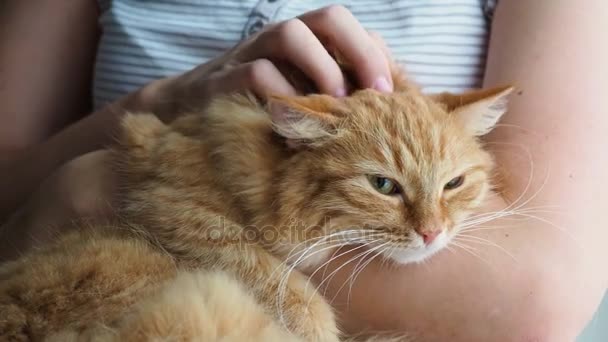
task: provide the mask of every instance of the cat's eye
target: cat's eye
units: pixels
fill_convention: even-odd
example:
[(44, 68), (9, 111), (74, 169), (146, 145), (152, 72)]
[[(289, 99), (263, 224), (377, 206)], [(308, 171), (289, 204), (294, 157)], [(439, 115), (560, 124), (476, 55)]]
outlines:
[(445, 184), (444, 189), (447, 190), (451, 190), (460, 187), (464, 182), (464, 176), (462, 175), (457, 177), (456, 177), (451, 180), (447, 183)]
[(388, 178), (379, 176), (369, 176), (368, 178), (371, 184), (375, 190), (382, 194), (387, 195), (392, 195), (397, 194), (400, 192), (398, 187), (395, 182)]

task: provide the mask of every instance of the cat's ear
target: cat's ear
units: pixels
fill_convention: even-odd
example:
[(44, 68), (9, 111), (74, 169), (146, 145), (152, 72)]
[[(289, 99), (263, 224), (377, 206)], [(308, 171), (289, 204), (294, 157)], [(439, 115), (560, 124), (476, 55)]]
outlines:
[(338, 99), (327, 95), (311, 95), (307, 96), (297, 96), (293, 97), (273, 96), (269, 99), (269, 109), (275, 132), (286, 139), (288, 147), (297, 148), (305, 146), (318, 146), (322, 144), (338, 134), (338, 128), (341, 116), (344, 110), (342, 102)]
[(465, 128), (470, 131), (473, 135), (480, 136), (489, 133), (507, 110), (507, 101), (508, 95), (515, 89), (511, 86), (504, 86), (495, 88), (471, 91), (461, 94), (457, 94), (443, 93), (431, 96), (433, 99), (443, 105), (450, 114), (457, 116)]

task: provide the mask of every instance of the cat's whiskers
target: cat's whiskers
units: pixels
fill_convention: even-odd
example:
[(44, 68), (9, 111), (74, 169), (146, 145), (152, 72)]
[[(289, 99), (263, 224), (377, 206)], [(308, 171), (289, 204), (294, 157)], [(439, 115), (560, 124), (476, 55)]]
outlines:
[(517, 215), (537, 220), (546, 224), (553, 228), (557, 229), (559, 231), (565, 235), (570, 239), (581, 249), (583, 249), (583, 245), (564, 227), (553, 222), (545, 218), (535, 215), (528, 213), (518, 213), (515, 215)]
[(508, 256), (512, 259), (517, 263), (520, 263), (514, 256), (503, 247), (489, 240), (480, 237), (474, 236), (467, 234), (461, 234), (454, 237), (454, 240), (459, 241), (463, 243), (469, 242), (470, 243), (475, 243), (489, 246), (497, 248)]
[(500, 218), (506, 218), (514, 220), (526, 220), (533, 219), (545, 223), (561, 232), (573, 241), (578, 243), (576, 239), (571, 235), (565, 227), (560, 226), (546, 218), (538, 216), (537, 214), (545, 213), (556, 214), (564, 214), (564, 213), (547, 210), (543, 210), (534, 208), (529, 209), (513, 210), (506, 212), (500, 212), (492, 213), (485, 218), (476, 220), (471, 222), (466, 222), (458, 227), (458, 232), (468, 232), (482, 230), (502, 229), (499, 227), (491, 227), (479, 228), (479, 225)]
[[(133, 224), (125, 221), (122, 225), (112, 225), (107, 228), (117, 229), (127, 231), (136, 235), (141, 238), (150, 243), (155, 247), (162, 253), (172, 260), (176, 259), (175, 255), (174, 255), (168, 251), (158, 238), (158, 237), (151, 233), (142, 226)], [(174, 262), (173, 265), (176, 270), (178, 267), (177, 263)], [(99, 229), (99, 226), (94, 228)]]
[[(373, 253), (379, 249), (390, 243), (390, 242), (386, 241), (372, 248), (359, 253), (348, 260), (331, 272), (328, 277), (322, 280), (318, 287), (321, 288), (327, 282), (328, 285), (332, 280), (337, 274), (340, 270), (352, 262), (358, 259), (363, 258)], [(378, 240), (376, 241), (370, 241), (365, 244), (366, 246), (382, 241)], [(345, 284), (335, 293), (338, 294)], [(324, 294), (325, 296), (326, 289), (324, 289)], [(331, 302), (329, 303), (333, 302), (333, 298)]]
[[(485, 231), (508, 228), (504, 226), (499, 227), (495, 226), (489, 226), (483, 227), (482, 224), (499, 219), (517, 219), (521, 217), (528, 219), (533, 218), (552, 225), (555, 225), (550, 221), (532, 214), (537, 213), (556, 213), (553, 211), (541, 210), (547, 206), (528, 207), (530, 208), (521, 209), (521, 205), (518, 206), (507, 211), (504, 210), (495, 212), (486, 213), (483, 215), (478, 215), (476, 219), (470, 220), (466, 220), (457, 228), (457, 232), (454, 238), (456, 240), (461, 239), (474, 239), (478, 243), (483, 240), (488, 244), (498, 248), (513, 258), (512, 254), (505, 250), (506, 249), (491, 241), (470, 235), (464, 236), (466, 232)], [(569, 235), (566, 230), (560, 227), (558, 229), (568, 235)]]
[[(323, 267), (323, 272), (321, 276), (321, 279), (324, 279), (326, 277), (327, 271), (327, 267)], [(329, 260), (335, 260), (336, 252), (337, 254), (340, 250), (341, 249), (336, 249), (336, 251), (330, 256)], [(315, 272), (317, 271), (316, 269)], [(339, 255), (338, 257), (340, 257)]]
[[(329, 284), (332, 280), (338, 273), (343, 268), (352, 262), (360, 258), (363, 258), (368, 255), (374, 252), (378, 248), (376, 247), (369, 249), (365, 249), (347, 260), (341, 265), (332, 271), (328, 276), (324, 278), (318, 286), (318, 288), (322, 288), (325, 283)], [(375, 243), (383, 241), (379, 239), (375, 241), (369, 241), (361, 246), (365, 247)], [(325, 295), (327, 288), (324, 288), (323, 294)]]
[[(307, 252), (315, 248), (320, 244), (326, 243), (326, 240), (330, 239), (334, 234), (308, 239), (296, 244), (287, 255), (286, 259), (273, 270), (269, 279), (272, 279), (275, 272), (280, 269), (285, 273), (279, 276), (278, 295), (277, 307), (280, 317), (281, 323), (285, 324), (283, 315), (283, 311), (281, 306), (284, 299), (287, 281), (288, 278), (293, 269), (297, 266), (298, 262), (305, 256)], [(318, 240), (312, 245), (302, 251), (300, 251), (294, 255), (290, 255), (300, 246), (310, 242), (313, 240)], [(290, 267), (288, 262), (292, 257), (296, 257), (299, 253), (298, 259)], [(343, 233), (347, 233), (351, 231), (346, 231)], [(287, 265), (286, 271), (284, 270)]]
[[(306, 284), (305, 290), (307, 289), (313, 277), (316, 273), (322, 269), (326, 270), (328, 265), (332, 262), (345, 255), (351, 253), (356, 250), (366, 247), (368, 245), (361, 240), (361, 244), (355, 248), (344, 251), (337, 255), (333, 254), (331, 258), (321, 265), (316, 268), (314, 272), (310, 275), (308, 280)], [(326, 278), (324, 273), (322, 278), (322, 282), (317, 286), (317, 289), (320, 289), (327, 278)], [(358, 255), (362, 254), (367, 253), (367, 250), (362, 251)], [(308, 304), (309, 305), (314, 295), (312, 294)], [(334, 275), (333, 271), (330, 275)], [(344, 264), (339, 267), (341, 268)], [(380, 241), (378, 240), (373, 242)], [(349, 260), (347, 263), (351, 261)], [(325, 290), (324, 293), (325, 296)]]
[[(299, 251), (295, 254), (290, 256), (276, 267), (270, 275), (268, 279), (273, 279), (274, 273), (280, 270), (287, 273), (291, 269), (293, 265), (298, 265), (289, 263), (289, 259), (293, 258), (298, 257), (298, 260), (303, 257), (305, 258), (306, 254), (311, 247), (304, 250)], [(319, 253), (337, 247), (330, 241), (320, 241), (320, 243), (315, 247), (319, 247), (323, 245), (330, 245), (316, 250), (311, 254)], [(282, 279), (286, 275), (282, 274), (279, 279)], [(306, 242), (298, 244), (300, 245)], [(288, 270), (287, 272), (284, 270)]]
[(303, 245), (310, 243), (315, 240), (319, 240), (309, 247), (313, 247), (319, 243), (325, 243), (329, 239), (333, 238), (337, 236), (343, 236), (352, 233), (359, 233), (359, 231), (352, 229), (353, 230), (348, 230), (337, 232), (331, 234), (315, 237), (310, 238), (302, 241), (298, 243), (288, 252), (284, 261), (285, 263), (289, 263), (290, 259), (302, 254), (306, 252), (307, 249), (303, 250), (295, 251)]
[(463, 242), (462, 241), (460, 242), (452, 241), (451, 245), (458, 247), (461, 249), (474, 257), (487, 265), (492, 268), (493, 268), (493, 266), (485, 260), (477, 253), (477, 249), (469, 245), (467, 245)]
[(550, 210), (543, 209), (551, 206), (540, 206), (536, 207), (531, 207), (524, 209), (505, 211), (490, 212), (483, 216), (484, 217), (479, 217), (473, 220), (466, 220), (458, 226), (458, 229), (463, 230), (467, 230), (471, 228), (477, 227), (484, 223), (500, 218), (500, 219), (513, 220), (518, 221), (523, 219), (516, 214), (521, 213), (541, 213), (562, 214), (566, 214), (560, 211)]
[[(493, 126), (496, 128), (500, 128), (498, 127), (505, 128), (515, 128), (519, 129), (523, 131), (528, 131), (527, 129), (520, 125), (510, 124), (498, 123)], [(487, 142), (486, 145), (489, 144), (506, 144), (508, 145), (512, 143), (500, 142)]]
[[(297, 266), (313, 255), (332, 248), (337, 248), (348, 244), (352, 244), (356, 241), (356, 238), (348, 238), (341, 243), (331, 245), (320, 250), (315, 250), (315, 248), (324, 243), (332, 243), (332, 241), (327, 242), (326, 240), (337, 237), (346, 237), (346, 235), (354, 233), (356, 234), (369, 233), (375, 232), (376, 231), (361, 229), (351, 229), (330, 234), (321, 238), (320, 240), (316, 242), (311, 246), (302, 251), (301, 254), (295, 262), (290, 266), (284, 272), (280, 278), (278, 293), (277, 307), (281, 323), (285, 325), (285, 320), (284, 318), (282, 304), (285, 300), (288, 280), (290, 275)], [(285, 266), (286, 261), (281, 265)]]
[[(393, 262), (390, 262), (389, 258), (382, 258), (382, 263), (381, 261), (380, 267), (387, 267), (385, 266), (392, 267), (397, 267), (398, 264)], [(396, 246), (391, 246), (391, 251), (386, 254), (387, 255), (391, 256), (393, 253), (398, 247)]]
[[(462, 222), (461, 225), (466, 225), (472, 223), (472, 221), (477, 219), (484, 220), (484, 224), (488, 219), (491, 220), (500, 217), (513, 210), (521, 209), (524, 206), (537, 196), (543, 189), (547, 181), (549, 173), (547, 173), (542, 184), (536, 192), (525, 201), (524, 198), (530, 189), (534, 178), (535, 171), (533, 158), (529, 149), (523, 145), (506, 143), (505, 144), (518, 147), (525, 151), (530, 167), (530, 174), (523, 190), (517, 198), (500, 211), (488, 213), (483, 213), (471, 216)], [(518, 203), (523, 200), (523, 201), (521, 204)]]
[[(311, 257), (313, 255), (321, 252), (328, 249), (335, 248), (367, 241), (366, 239), (379, 234), (377, 231), (369, 230), (350, 230), (340, 232), (324, 237), (322, 242), (323, 244), (328, 243), (332, 244), (332, 245), (321, 250), (316, 250), (309, 254), (308, 254), (311, 250), (315, 248), (315, 245), (320, 245), (319, 242), (303, 251), (297, 253), (301, 253), (300, 257), (291, 265), (290, 272), (307, 258)], [(329, 238), (338, 236), (342, 236), (351, 233), (359, 234), (364, 233), (368, 233), (364, 236), (351, 237), (339, 243), (335, 243), (334, 241), (323, 241)], [(283, 262), (286, 263), (289, 258)], [(332, 256), (336, 254), (334, 253)], [(330, 261), (332, 260), (330, 257)], [(328, 263), (326, 262), (324, 265)]]
[[(359, 235), (364, 234), (372, 234), (367, 236), (373, 236), (373, 234), (377, 234), (378, 232), (373, 230), (355, 229), (350, 230), (342, 231), (331, 234), (325, 236), (312, 238), (301, 242), (294, 246), (288, 254), (284, 262), (285, 263), (290, 264), (289, 260), (299, 255), (298, 259), (292, 264), (296, 265), (302, 262), (301, 258), (303, 258), (308, 252), (316, 247), (320, 244), (330, 243), (334, 243), (334, 241), (327, 241), (328, 239), (345, 237), (347, 239), (335, 245), (337, 246), (351, 244), (356, 240), (363, 238), (358, 236), (351, 237), (347, 237), (350, 233)], [(298, 251), (294, 254), (295, 250), (302, 245), (316, 239), (322, 239), (306, 249)]]
[[(393, 248), (390, 245), (387, 249), (377, 252), (370, 258), (366, 262), (362, 264), (359, 269), (359, 264), (366, 259), (364, 255), (361, 259), (356, 265), (352, 275), (345, 281), (345, 285), (348, 281), (349, 285), (349, 288), (347, 296), (347, 306), (349, 306), (351, 300), (352, 290), (357, 278), (372, 261), (381, 255), (388, 249)], [(336, 295), (341, 291), (344, 286), (344, 283), (337, 292)], [(332, 299), (332, 303), (335, 298), (335, 295)], [(383, 257), (383, 261), (388, 259), (384, 258)]]
[[(294, 263), (292, 267), (288, 268), (281, 278), (279, 286), (279, 292), (277, 306), (278, 304), (278, 310), (281, 320), (284, 324), (284, 318), (282, 305), (285, 298), (285, 294), (289, 277), (297, 265), (302, 262), (308, 257), (309, 257), (321, 251), (319, 250), (313, 252), (307, 256), (298, 263)], [(339, 249), (339, 248), (357, 241), (350, 238), (349, 243), (341, 244), (332, 244), (324, 249), (334, 248)], [(307, 281), (304, 293), (307, 289), (312, 276), (310, 276)], [(317, 290), (316, 290), (311, 294), (311, 298), (312, 298)], [(333, 257), (333, 259), (340, 257), (340, 255)], [(315, 270), (316, 273), (320, 268), (320, 267)]]
[[(518, 197), (504, 208), (498, 211), (482, 213), (470, 216), (461, 223), (461, 226), (466, 226), (482, 221), (484, 223), (497, 218), (501, 218), (509, 215), (514, 212), (517, 212), (523, 209), (529, 209), (524, 207), (538, 196), (542, 191), (546, 185), (549, 177), (549, 172), (547, 172), (541, 185), (530, 197), (524, 200), (525, 195), (527, 194), (531, 187), (532, 181), (534, 177), (534, 163), (530, 153), (526, 148), (530, 165), (530, 174), (526, 186)], [(535, 208), (539, 208), (543, 206), (533, 207)], [(548, 207), (557, 207), (555, 206), (545, 206)]]
[[(534, 178), (535, 173), (535, 169), (534, 160), (531, 151), (525, 146), (520, 144), (512, 143), (502, 143), (502, 145), (516, 146), (522, 149), (525, 153), (527, 157), (530, 166), (530, 170), (528, 178), (525, 186), (523, 190), (520, 195), (503, 210), (510, 210), (512, 206), (517, 205), (517, 203), (523, 199), (530, 189)], [(529, 199), (522, 204), (523, 205), (527, 204), (530, 200), (534, 198), (544, 187), (548, 178), (549, 173), (548, 171), (542, 185), (537, 189), (536, 193), (532, 195)]]
[[(336, 295), (341, 292), (344, 287), (349, 281), (358, 271), (358, 269), (362, 263), (366, 261), (366, 257), (370, 255), (374, 255), (374, 252), (378, 249), (379, 249), (377, 245), (376, 247), (369, 249), (366, 250), (363, 254), (356, 258), (360, 260), (355, 265), (351, 274), (344, 282), (336, 292)], [(331, 302), (335, 299), (334, 295)]]
[(499, 230), (512, 229), (514, 225), (502, 225), (498, 226), (492, 225), (491, 226), (485, 225), (475, 225), (469, 228), (460, 230), (458, 233), (470, 232), (487, 231), (494, 231)]
[(447, 250), (453, 254), (456, 254), (456, 252), (453, 248), (452, 249), (450, 245), (446, 245), (448, 246), (445, 246), (446, 250)]
[(479, 230), (493, 230), (493, 229), (497, 230), (508, 229), (513, 227), (513, 226), (509, 224), (495, 225), (485, 225), (481, 223), (465, 228), (467, 229), (462, 229), (462, 227), (457, 227), (461, 229), (457, 232), (467, 232)]
[(477, 216), (473, 219), (465, 220), (458, 228), (457, 234), (454, 236), (452, 244), (460, 248), (482, 260), (477, 253), (473, 253), (470, 245), (463, 245), (466, 243), (473, 243), (482, 244), (498, 248), (515, 261), (519, 261), (503, 247), (489, 240), (476, 236), (465, 233), (494, 230), (508, 228), (510, 226), (480, 226), (483, 224), (498, 219), (527, 220), (536, 220), (546, 224), (551, 227), (556, 229), (565, 235), (582, 248), (579, 242), (569, 233), (567, 229), (544, 217), (539, 216), (539, 214), (565, 214), (563, 211), (549, 210), (559, 206), (543, 206), (523, 207), (533, 198), (538, 194), (538, 190), (535, 195), (522, 203), (508, 210), (485, 213)]
[(468, 227), (475, 227), (481, 224), (489, 222), (498, 219), (505, 219), (516, 220), (521, 219), (516, 216), (521, 213), (537, 212), (538, 213), (547, 213), (562, 214), (562, 212), (549, 210), (544, 210), (544, 207), (538, 206), (540, 207), (531, 207), (523, 209), (512, 209), (507, 211), (503, 210), (499, 211), (485, 213), (484, 215), (480, 215), (474, 219), (465, 220), (456, 228), (459, 230), (465, 230), (470, 228)]
[[(306, 249), (297, 251), (296, 250), (302, 246), (316, 240), (321, 240), (316, 242), (318, 242), (324, 243), (322, 244), (328, 243), (328, 242), (324, 240), (327, 240), (328, 236), (322, 236), (318, 237), (315, 237), (304, 240), (296, 244), (286, 255), (285, 259), (275, 270), (280, 268), (284, 266), (286, 264), (290, 264), (290, 259), (295, 258), (301, 256), (301, 254), (306, 252)], [(272, 274), (271, 272), (271, 277), (274, 273), (274, 270)]]
[[(322, 287), (326, 284), (329, 285), (334, 276), (343, 268), (352, 262), (360, 258), (369, 254), (371, 252), (368, 250), (364, 250), (361, 252), (359, 252), (354, 256), (349, 259), (343, 263), (329, 274), (328, 277), (324, 276), (320, 284), (317, 285), (317, 289), (323, 289), (323, 296), (327, 296), (326, 295), (327, 288)], [(370, 244), (377, 243), (382, 240), (378, 239), (377, 240), (367, 241), (363, 244), (356, 248), (357, 249), (368, 246)], [(347, 254), (351, 252), (356, 249), (351, 249), (333, 258), (334, 260), (345, 254)], [(309, 306), (312, 298), (312, 296), (308, 302)], [(316, 273), (320, 268), (320, 267), (315, 270)]]
[[(306, 285), (305, 290), (307, 289), (310, 282), (316, 273), (323, 269), (324, 271), (322, 279), (326, 278), (325, 277), (325, 272), (327, 269), (327, 267), (330, 263), (344, 255), (350, 253), (355, 250), (366, 247), (368, 245), (364, 242), (368, 241), (365, 239), (360, 239), (360, 245), (354, 248), (344, 251), (337, 255), (336, 254), (339, 250), (339, 246), (336, 250), (327, 261), (317, 267), (313, 273), (309, 275), (309, 278)], [(379, 241), (378, 239), (374, 241)], [(335, 245), (331, 247), (336, 247)], [(377, 236), (381, 236), (380, 234)], [(370, 236), (366, 236), (366, 238), (368, 237)]]
[[(276, 305), (277, 311), (279, 315), (279, 320), (282, 325), (287, 329), (287, 324), (284, 317), (283, 303), (285, 302), (285, 298), (286, 294), (288, 281), (291, 274), (294, 268), (289, 266), (286, 270), (283, 270), (283, 272), (279, 279), (280, 279), (278, 287), (277, 300)], [(283, 266), (286, 264), (281, 264), (278, 268)], [(331, 249), (335, 246), (330, 246)]]
[[(286, 258), (272, 273), (273, 275), (277, 269), (282, 269), (287, 265), (287, 271), (280, 277), (279, 290), (279, 298), (278, 305), (283, 302), (284, 296), (284, 286), (286, 286), (286, 282), (290, 274), (297, 265), (306, 257), (307, 253), (313, 250), (321, 244), (332, 243), (327, 241), (327, 240), (339, 235), (343, 235), (355, 232), (355, 230), (348, 230), (346, 231), (338, 232), (321, 237), (308, 239), (301, 242), (296, 245), (288, 254)], [(311, 242), (311, 240), (319, 240), (307, 248), (303, 250), (298, 252), (294, 255), (290, 255), (300, 246), (307, 243)], [(288, 260), (299, 255), (297, 260), (292, 264), (290, 266)], [(320, 252), (319, 250), (315, 250), (312, 254)], [(332, 248), (335, 246), (332, 245), (328, 248)]]
[[(368, 253), (369, 249), (364, 249), (363, 251), (359, 252), (345, 262), (337, 268), (332, 271), (329, 275), (324, 275), (321, 282), (321, 283), (316, 287), (320, 289), (323, 288), (323, 293), (324, 297), (326, 294), (327, 290), (326, 286), (324, 289), (323, 285), (327, 283), (328, 285), (331, 280), (337, 273), (341, 269), (349, 263)], [(378, 241), (371, 241), (365, 244), (360, 245), (363, 247), (367, 246), (369, 244), (378, 242), (381, 240), (376, 240)], [(346, 252), (350, 252), (350, 249), (349, 251)]]

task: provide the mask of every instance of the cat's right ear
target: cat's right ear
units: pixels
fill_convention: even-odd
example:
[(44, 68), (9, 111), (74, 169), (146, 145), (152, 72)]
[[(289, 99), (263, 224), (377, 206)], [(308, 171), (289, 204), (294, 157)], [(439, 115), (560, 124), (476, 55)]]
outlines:
[(338, 128), (343, 107), (339, 99), (326, 95), (310, 95), (293, 97), (271, 96), (268, 103), (274, 131), (278, 134), (286, 139), (287, 145), (291, 148), (299, 148), (307, 146), (319, 146), (338, 135), (339, 131)]
[(511, 86), (505, 86), (488, 89), (473, 90), (462, 94), (443, 93), (430, 96), (433, 100), (443, 105), (447, 112), (457, 117), (463, 126), (472, 134), (476, 136), (481, 136), (489, 133), (507, 110), (507, 99), (509, 95), (515, 88)]

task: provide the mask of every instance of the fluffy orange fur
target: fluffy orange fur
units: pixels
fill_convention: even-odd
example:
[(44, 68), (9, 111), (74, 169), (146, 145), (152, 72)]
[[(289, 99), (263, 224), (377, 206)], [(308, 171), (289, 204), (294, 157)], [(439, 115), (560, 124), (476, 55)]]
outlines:
[[(458, 224), (479, 205), (491, 186), (492, 158), (481, 146), (477, 136), (487, 133), (505, 111), (504, 99), (510, 90), (505, 88), (455, 95), (425, 96), (401, 79), (394, 94), (382, 94), (365, 89), (341, 100), (323, 95), (274, 99), (266, 106), (249, 96), (237, 95), (217, 99), (204, 112), (185, 115), (167, 126), (150, 114), (126, 115), (119, 145), (115, 150), (116, 170), (121, 175), (120, 222), (90, 232), (80, 231), (62, 237), (57, 243), (0, 266), (0, 340), (103, 341), (177, 340), (182, 341), (344, 341), (340, 333), (330, 306), (309, 283), (303, 272), (318, 269), (340, 245), (362, 244), (378, 255), (398, 263), (419, 262), (444, 247), (458, 230)], [(391, 181), (394, 191), (384, 194), (374, 180)], [(438, 235), (431, 243), (422, 238), (432, 232)], [(455, 187), (445, 185), (459, 178), (463, 181)]]

